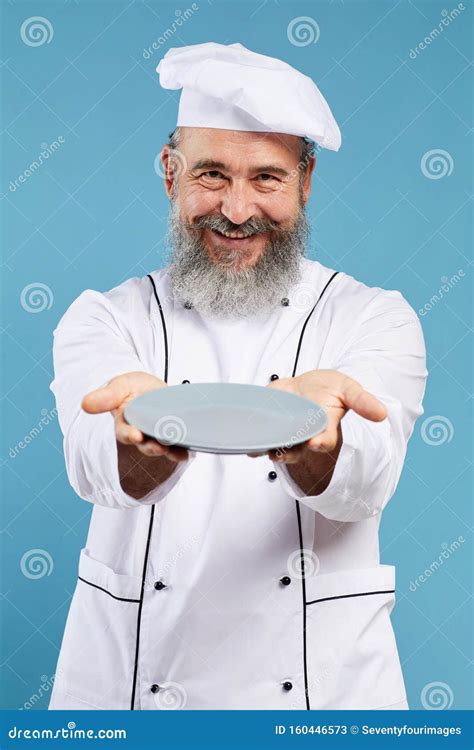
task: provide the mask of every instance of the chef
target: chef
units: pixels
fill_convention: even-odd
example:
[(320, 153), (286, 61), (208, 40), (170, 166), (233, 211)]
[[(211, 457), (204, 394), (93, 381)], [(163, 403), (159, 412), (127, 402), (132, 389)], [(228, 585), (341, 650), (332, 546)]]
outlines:
[[(395, 567), (380, 563), (378, 533), (382, 512), (397, 487), (411, 433), (422, 406), (426, 375), (424, 344), (418, 318), (399, 292), (373, 288), (305, 257), (308, 239), (306, 211), (317, 149), (339, 150), (341, 135), (328, 104), (313, 81), (282, 61), (251, 52), (241, 45), (208, 43), (170, 50), (157, 66), (162, 87), (182, 90), (177, 125), (161, 156), (170, 205), (168, 266), (125, 282), (105, 293), (86, 290), (72, 304), (54, 331), (55, 392), (69, 480), (77, 495), (94, 505), (87, 542), (80, 554), (77, 583), (65, 629), (50, 709), (404, 709), (408, 705), (390, 616), (395, 600)], [(248, 383), (293, 392), (324, 406), (330, 419), (324, 432), (296, 447), (292, 442), (262, 456), (198, 453), (152, 440), (124, 420), (124, 405), (133, 397), (159, 387), (200, 382)]]

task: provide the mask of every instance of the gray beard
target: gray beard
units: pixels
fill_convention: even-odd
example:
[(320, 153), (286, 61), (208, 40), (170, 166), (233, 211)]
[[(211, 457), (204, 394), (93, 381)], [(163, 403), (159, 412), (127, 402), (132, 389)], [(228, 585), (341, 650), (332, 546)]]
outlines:
[(301, 260), (305, 253), (309, 229), (303, 205), (291, 230), (274, 229), (267, 247), (254, 267), (238, 270), (232, 269), (232, 252), (223, 253), (224, 262), (229, 264), (228, 268), (209, 259), (206, 248), (197, 231), (188, 231), (180, 216), (177, 201), (173, 199), (169, 216), (169, 241), (171, 252), (169, 272), (175, 297), (182, 303), (190, 304), (200, 313), (214, 317), (244, 317), (267, 313), (281, 304), (282, 298), (287, 297), (291, 286), (298, 283), (301, 277)]

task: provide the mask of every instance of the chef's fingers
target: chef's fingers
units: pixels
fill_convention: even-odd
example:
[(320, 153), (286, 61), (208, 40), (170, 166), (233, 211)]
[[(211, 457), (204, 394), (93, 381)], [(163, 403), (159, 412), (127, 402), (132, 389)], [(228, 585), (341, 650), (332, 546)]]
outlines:
[(162, 445), (156, 441), (152, 440), (145, 440), (144, 442), (136, 446), (140, 452), (147, 456), (152, 457), (163, 456), (174, 462), (181, 462), (187, 460), (189, 454), (188, 450), (180, 447)]
[(387, 410), (383, 403), (373, 395), (367, 391), (357, 382), (346, 376), (342, 386), (342, 397), (345, 407), (354, 411), (362, 417), (371, 421), (378, 422), (383, 421), (387, 415)]
[(295, 384), (295, 378), (279, 378), (267, 384), (266, 388), (293, 392), (297, 391)]
[(83, 410), (91, 414), (101, 413), (111, 411), (118, 408), (127, 398), (130, 394), (130, 383), (125, 377), (117, 377), (105, 386), (91, 392), (84, 397), (82, 403)]
[(121, 443), (128, 445), (137, 445), (143, 442), (145, 438), (142, 432), (135, 427), (126, 423), (122, 415), (122, 411), (121, 410), (114, 412), (115, 420), (115, 429), (116, 439)]
[(317, 452), (332, 452), (337, 448), (338, 444), (342, 438), (337, 427), (328, 427), (322, 432), (307, 441), (307, 447), (311, 450)]
[(162, 444), (153, 439), (147, 437), (140, 431), (136, 428), (126, 423), (123, 419), (121, 409), (115, 412), (115, 427), (116, 439), (120, 442), (127, 445), (135, 445), (140, 452), (148, 457), (165, 456), (171, 460), (178, 462), (188, 459), (188, 453), (187, 449)]
[(114, 378), (106, 385), (91, 392), (84, 397), (82, 403), (82, 408), (87, 412), (92, 414), (101, 413), (117, 409), (133, 397), (166, 386), (165, 382), (153, 375), (145, 372), (138, 371), (123, 374)]
[(165, 455), (168, 459), (176, 463), (180, 463), (185, 461), (189, 458), (189, 453), (187, 449), (181, 448), (173, 448), (169, 449)]

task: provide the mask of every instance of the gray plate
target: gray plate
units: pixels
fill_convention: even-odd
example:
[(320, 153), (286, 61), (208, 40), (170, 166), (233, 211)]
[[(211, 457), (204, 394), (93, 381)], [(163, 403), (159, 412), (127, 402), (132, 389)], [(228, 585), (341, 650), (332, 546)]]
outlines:
[(324, 430), (327, 424), (327, 415), (324, 409), (314, 402), (287, 392), (261, 386), (227, 383), (197, 383), (164, 387), (147, 393), (134, 399), (126, 405), (124, 415), (127, 422), (162, 443), (184, 447), (195, 451), (224, 454), (265, 453), (269, 450), (300, 444)]

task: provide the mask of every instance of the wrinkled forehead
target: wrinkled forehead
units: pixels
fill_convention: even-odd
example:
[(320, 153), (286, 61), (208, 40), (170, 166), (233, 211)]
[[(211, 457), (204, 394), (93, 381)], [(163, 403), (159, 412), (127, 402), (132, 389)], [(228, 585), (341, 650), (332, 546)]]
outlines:
[(226, 163), (231, 167), (239, 167), (243, 162), (249, 166), (263, 164), (279, 164), (284, 168), (293, 168), (301, 158), (303, 139), (298, 136), (278, 133), (258, 132), (192, 127), (179, 127), (179, 149), (183, 152), (191, 167), (193, 162), (206, 160)]

